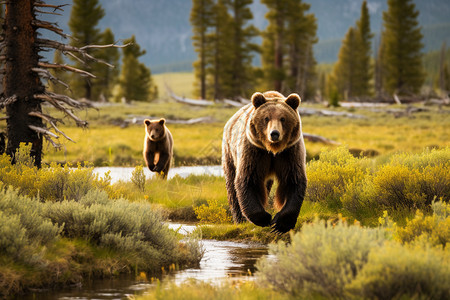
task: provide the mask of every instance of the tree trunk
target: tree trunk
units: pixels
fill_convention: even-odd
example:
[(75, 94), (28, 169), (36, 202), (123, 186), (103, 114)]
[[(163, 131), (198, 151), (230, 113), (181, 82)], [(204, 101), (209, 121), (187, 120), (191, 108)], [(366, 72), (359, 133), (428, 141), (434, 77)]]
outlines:
[(35, 46), (36, 30), (32, 25), (34, 18), (33, 7), (36, 0), (16, 0), (6, 2), (5, 24), (6, 58), (4, 83), (4, 94), (5, 98), (15, 97), (16, 100), (6, 105), (7, 123), (7, 131), (8, 141), (6, 153), (12, 157), (13, 162), (15, 162), (14, 155), (16, 151), (19, 147), (20, 143), (32, 143), (31, 154), (37, 167), (41, 167), (42, 147), (42, 136), (28, 127), (32, 125), (43, 128), (42, 119), (35, 117), (29, 116), (29, 112), (36, 111), (41, 112), (41, 101), (32, 96), (36, 94), (42, 93), (44, 90), (37, 73), (32, 71), (32, 68), (38, 67), (39, 56), (37, 47)]

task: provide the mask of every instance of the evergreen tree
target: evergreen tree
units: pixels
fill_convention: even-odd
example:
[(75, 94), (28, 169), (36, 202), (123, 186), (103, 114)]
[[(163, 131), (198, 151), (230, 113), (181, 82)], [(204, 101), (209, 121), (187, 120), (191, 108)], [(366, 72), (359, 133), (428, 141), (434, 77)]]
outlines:
[(354, 92), (354, 85), (357, 79), (358, 73), (356, 70), (358, 68), (357, 64), (357, 60), (355, 59), (357, 52), (357, 35), (356, 31), (354, 27), (350, 27), (342, 43), (338, 56), (338, 60), (335, 65), (333, 71), (332, 75), (330, 78), (330, 83), (334, 85), (334, 89), (332, 88), (329, 90), (333, 93), (337, 93), (340, 98), (345, 98), (352, 97)]
[(317, 25), (315, 16), (311, 14), (306, 14), (310, 6), (300, 0), (276, 1), (278, 0), (262, 0), (261, 2), (267, 6), (269, 10), (266, 16), (269, 23), (266, 29), (263, 33), (262, 52), (262, 67), (264, 75), (264, 80), (266, 89), (274, 89), (283, 93), (297, 92), (304, 97), (311, 97), (314, 92), (315, 67), (316, 63), (313, 53), (313, 44), (317, 41), (316, 34)]
[[(365, 96), (370, 95), (370, 82), (373, 75), (371, 67), (371, 39), (373, 35), (370, 31), (370, 19), (366, 1), (364, 1), (361, 10), (361, 17), (357, 22), (355, 27), (351, 27), (348, 31), (343, 41), (339, 52), (338, 59), (333, 70), (333, 74), (331, 78), (331, 84), (335, 85), (334, 89), (330, 90), (337, 93), (339, 97), (350, 98)], [(337, 96), (334, 93), (333, 98)]]
[(232, 93), (228, 84), (228, 83), (232, 82), (231, 75), (232, 70), (230, 61), (232, 61), (232, 54), (229, 42), (232, 38), (231, 23), (231, 17), (225, 4), (225, 0), (218, 0), (213, 9), (213, 17), (211, 21), (212, 30), (207, 37), (208, 42), (206, 46), (206, 52), (205, 59), (207, 78), (206, 86), (208, 98), (217, 99), (223, 99)]
[[(108, 47), (106, 48), (102, 48), (97, 50), (96, 57), (109, 64), (116, 67), (109, 66), (102, 63), (97, 63), (95, 67), (97, 77), (94, 81), (93, 90), (93, 94), (98, 96), (108, 102), (111, 96), (111, 92), (115, 83), (117, 82), (119, 73), (119, 63), (120, 53), (118, 48), (114, 47)], [(100, 43), (103, 45), (108, 45), (115, 43), (114, 35), (109, 27), (102, 33)]]
[(249, 7), (252, 4), (253, 0), (227, 0), (226, 3), (232, 15), (231, 25), (231, 43), (227, 43), (231, 50), (231, 60), (228, 62), (231, 69), (231, 81), (226, 84), (230, 92), (225, 95), (230, 98), (243, 97), (249, 94), (253, 88), (254, 78), (252, 62), (254, 53), (258, 51), (258, 46), (251, 41), (258, 35), (258, 30), (253, 25), (249, 25), (248, 22), (253, 19), (253, 15)]
[(383, 79), (383, 86), (386, 92), (402, 94), (418, 93), (425, 79), (422, 62), (422, 56), (421, 51), (423, 47), (421, 28), (418, 23), (417, 19), (419, 12), (415, 9), (415, 5), (412, 0), (388, 0), (388, 10), (383, 13), (383, 23), (384, 29), (382, 33), (383, 51), (382, 57)]
[(310, 98), (314, 96), (316, 88), (315, 79), (317, 75), (315, 70), (316, 62), (313, 55), (313, 44), (317, 42), (316, 34), (317, 28), (316, 17), (312, 14), (305, 14), (310, 9), (310, 5), (301, 1), (290, 1), (289, 11), (292, 12), (286, 16), (287, 22), (286, 42), (288, 46), (288, 61), (289, 71), (286, 80), (286, 88), (288, 93), (295, 92), (304, 98)]
[(200, 88), (196, 91), (202, 99), (206, 99), (207, 61), (207, 50), (209, 41), (208, 38), (208, 30), (210, 29), (213, 18), (213, 10), (214, 4), (213, 0), (193, 0), (193, 4), (190, 16), (190, 21), (192, 26), (193, 34), (192, 39), (194, 48), (198, 55), (198, 60), (193, 63), (196, 80), (195, 86)]
[[(61, 95), (67, 94), (68, 90), (68, 85), (70, 78), (69, 74), (63, 70), (59, 69), (54, 69), (50, 70), (51, 74), (60, 81), (49, 81), (49, 89), (53, 92), (59, 94), (63, 94)], [(53, 63), (57, 65), (64, 65), (65, 61), (62, 54), (60, 50), (55, 50), (54, 54)]]
[(123, 48), (123, 56), (121, 73), (119, 79), (119, 91), (116, 97), (120, 99), (124, 98), (128, 101), (132, 100), (143, 101), (147, 101), (155, 99), (158, 93), (157, 89), (152, 79), (150, 69), (146, 67), (143, 63), (139, 62), (138, 58), (146, 53), (146, 51), (141, 49), (139, 45), (136, 42), (134, 34), (130, 39), (124, 41), (125, 45), (129, 43), (132, 45)]
[[(71, 46), (80, 47), (87, 45), (100, 44), (101, 40), (101, 35), (100, 31), (97, 27), (99, 21), (104, 15), (104, 11), (98, 0), (74, 0), (69, 21), (69, 27), (72, 33), (73, 39), (71, 39)], [(90, 99), (94, 99), (92, 92), (92, 86), (93, 84), (89, 78), (85, 77), (81, 77), (75, 74), (72, 79), (71, 85), (76, 96), (83, 97)], [(74, 59), (75, 67), (81, 69), (85, 67), (83, 63), (76, 59)], [(96, 50), (89, 49), (87, 53), (96, 55)], [(96, 70), (91, 70), (91, 72), (96, 73)]]
[(367, 5), (367, 1), (364, 1), (361, 8), (361, 14), (360, 18), (357, 22), (356, 26), (358, 43), (357, 47), (357, 75), (355, 84), (353, 92), (355, 96), (369, 96), (371, 93), (371, 87), (370, 83), (373, 76), (373, 72), (371, 64), (371, 49), (372, 45), (371, 40), (374, 36), (371, 32), (370, 27), (370, 17)]

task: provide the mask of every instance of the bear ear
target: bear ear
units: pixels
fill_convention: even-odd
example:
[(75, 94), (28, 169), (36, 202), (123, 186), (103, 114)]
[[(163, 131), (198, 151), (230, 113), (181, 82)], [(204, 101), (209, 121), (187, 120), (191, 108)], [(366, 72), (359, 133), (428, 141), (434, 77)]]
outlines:
[(297, 110), (298, 106), (300, 105), (301, 99), (299, 95), (295, 93), (292, 93), (286, 98), (285, 103), (289, 105), (292, 109)]
[(266, 103), (267, 100), (266, 99), (262, 93), (257, 92), (253, 94), (251, 100), (254, 107), (257, 108), (261, 106), (262, 104)]
[(145, 119), (144, 122), (145, 125), (148, 126), (150, 125), (151, 121), (149, 119)]
[(162, 117), (159, 121), (160, 126), (161, 125), (164, 125), (166, 120), (163, 118)]

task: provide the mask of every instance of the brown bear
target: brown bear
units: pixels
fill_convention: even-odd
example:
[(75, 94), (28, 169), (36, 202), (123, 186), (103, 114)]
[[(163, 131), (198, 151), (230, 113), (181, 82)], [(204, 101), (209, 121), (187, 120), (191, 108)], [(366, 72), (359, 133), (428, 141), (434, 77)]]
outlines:
[[(292, 94), (285, 98), (281, 93), (270, 91), (263, 94), (258, 92), (252, 95), (251, 102), (235, 113), (225, 125), (222, 146), (222, 164), (226, 181), (228, 200), (234, 221), (238, 224), (246, 219), (259, 226), (272, 226), (275, 232), (284, 233), (294, 228), (302, 205), (306, 189), (307, 181), (305, 169), (306, 163), (306, 154), (301, 127), (301, 120), (297, 109), (301, 101), (300, 97), (296, 94)], [(275, 196), (275, 207), (280, 211), (273, 217), (264, 209), (274, 179), (278, 180), (278, 186)]]
[(173, 153), (173, 139), (170, 131), (165, 125), (165, 120), (163, 117), (162, 119), (153, 121), (148, 119), (144, 120), (145, 128), (145, 134), (143, 155), (147, 166), (151, 171), (160, 174), (166, 180), (170, 166)]

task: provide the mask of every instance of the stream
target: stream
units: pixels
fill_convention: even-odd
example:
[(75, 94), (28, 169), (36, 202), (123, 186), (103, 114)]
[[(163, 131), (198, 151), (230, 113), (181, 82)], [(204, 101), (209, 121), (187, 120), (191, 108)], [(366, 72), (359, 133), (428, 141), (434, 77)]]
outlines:
[[(256, 260), (268, 253), (267, 246), (260, 244), (210, 240), (202, 240), (201, 243), (205, 252), (198, 268), (192, 268), (168, 272), (159, 279), (163, 282), (171, 282), (179, 284), (184, 282), (190, 278), (215, 284), (219, 284), (230, 278), (242, 280), (252, 280), (255, 269)], [(143, 295), (148, 290), (156, 286), (156, 282), (152, 282), (147, 280), (140, 280), (136, 278), (135, 274), (126, 274), (112, 278), (88, 280), (79, 285), (62, 289), (37, 291), (21, 296), (20, 299), (52, 300), (61, 299), (67, 300), (94, 299), (127, 299), (131, 296)], [(176, 230), (180, 233), (187, 235), (195, 229), (195, 225), (178, 224), (168, 223), (169, 228)]]

